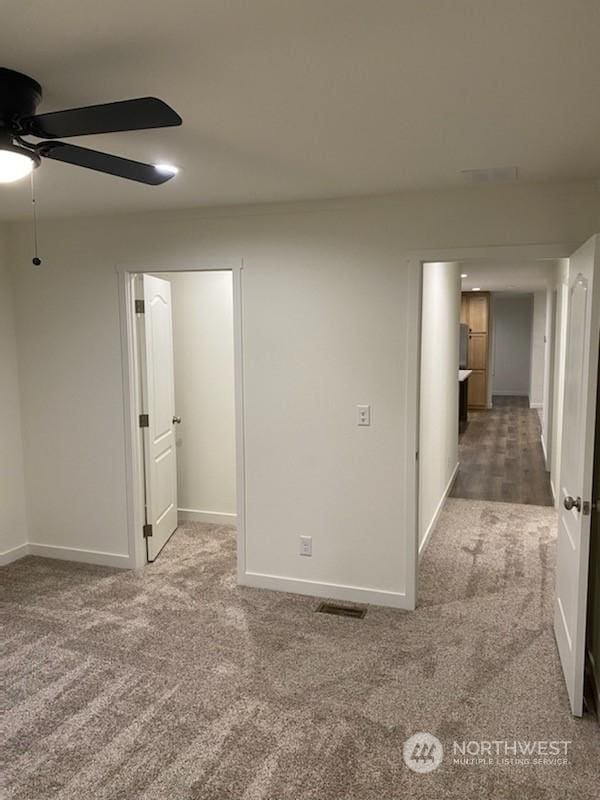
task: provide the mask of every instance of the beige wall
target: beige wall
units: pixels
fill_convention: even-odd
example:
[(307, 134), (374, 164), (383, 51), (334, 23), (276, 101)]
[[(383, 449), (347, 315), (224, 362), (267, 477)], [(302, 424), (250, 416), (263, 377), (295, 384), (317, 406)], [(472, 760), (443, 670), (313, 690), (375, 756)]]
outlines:
[[(417, 356), (415, 335), (408, 321), (417, 303), (415, 275), (407, 265), (410, 250), (539, 242), (581, 242), (600, 228), (600, 196), (592, 185), (473, 187), (455, 192), (415, 193), (379, 199), (41, 222), (40, 231), (44, 269), (30, 269), (30, 225), (12, 227), (29, 515), (32, 538), (60, 547), (127, 554), (123, 394), (116, 264), (140, 271), (244, 259), (242, 287), (243, 306), (247, 571), (275, 577), (271, 584), (315, 593), (327, 586), (364, 589), (363, 598), (401, 604), (407, 583), (407, 510), (416, 502), (406, 489), (416, 464), (411, 435), (417, 425), (410, 409), (416, 386), (408, 376)], [(374, 421), (370, 428), (355, 427), (355, 404), (371, 403)], [(313, 558), (298, 557), (300, 534), (313, 536)]]
[(190, 519), (203, 519), (202, 515), (223, 515), (223, 524), (234, 521), (224, 515), (235, 515), (235, 430), (232, 273), (208, 271), (162, 275), (171, 282), (173, 315), (176, 413), (183, 418), (177, 433), (178, 504)]
[(460, 301), (460, 267), (458, 263), (428, 263), (423, 265), (422, 304), (419, 469), (419, 553), (423, 552), (442, 507), (458, 462), (458, 388)]
[(8, 265), (6, 230), (0, 227), (0, 398), (1, 402), (0, 425), (0, 537), (0, 565), (24, 554), (27, 540), (27, 531), (20, 407), (16, 341), (13, 308), (13, 290)]

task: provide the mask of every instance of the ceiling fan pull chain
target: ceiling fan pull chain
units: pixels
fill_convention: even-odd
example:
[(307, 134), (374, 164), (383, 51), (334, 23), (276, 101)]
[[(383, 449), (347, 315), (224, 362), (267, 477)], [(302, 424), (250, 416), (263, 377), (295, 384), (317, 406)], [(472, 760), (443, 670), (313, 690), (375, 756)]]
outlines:
[(33, 223), (33, 233), (34, 255), (31, 263), (36, 267), (41, 266), (42, 262), (38, 255), (38, 243), (37, 220), (37, 212), (33, 170), (30, 175), (31, 181), (31, 195), (32, 201)]

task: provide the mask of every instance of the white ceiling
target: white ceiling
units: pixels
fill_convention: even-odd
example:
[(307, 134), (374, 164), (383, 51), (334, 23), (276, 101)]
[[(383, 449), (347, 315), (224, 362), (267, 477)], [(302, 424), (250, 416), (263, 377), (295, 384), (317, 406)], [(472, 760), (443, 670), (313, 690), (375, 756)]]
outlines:
[[(0, 33), (0, 65), (28, 73), (44, 85), (44, 111), (145, 95), (160, 96), (184, 117), (183, 128), (71, 140), (145, 161), (175, 161), (183, 170), (176, 180), (162, 187), (147, 187), (47, 161), (38, 172), (40, 213), (48, 215), (182, 207), (351, 195), (463, 184), (460, 170), (518, 165), (521, 181), (600, 177), (600, 103), (597, 96), (600, 71), (600, 3), (596, 0), (290, 0), (107, 0), (94, 4), (75, 0), (3, 0)], [(0, 218), (10, 219), (29, 215), (27, 180), (19, 185), (0, 187)]]
[(532, 292), (538, 290), (546, 289), (550, 284), (555, 282), (556, 271), (559, 262), (555, 260), (542, 260), (538, 261), (503, 263), (470, 262), (461, 264), (461, 273), (467, 274), (467, 278), (462, 279), (462, 287), (463, 291), (479, 288), (484, 291), (489, 291), (515, 293)]

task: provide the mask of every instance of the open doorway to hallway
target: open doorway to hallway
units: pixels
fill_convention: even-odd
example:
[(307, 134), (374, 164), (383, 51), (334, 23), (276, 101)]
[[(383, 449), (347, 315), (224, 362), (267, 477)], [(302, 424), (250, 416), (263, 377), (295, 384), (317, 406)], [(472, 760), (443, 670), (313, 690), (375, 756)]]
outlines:
[(568, 259), (549, 259), (525, 262), (423, 262), (420, 365), (419, 432), (419, 554), (423, 553), (447, 497), (552, 506), (559, 482), (566, 331), (566, 287)]
[[(592, 493), (592, 464), (600, 322), (599, 259), (597, 237), (592, 237), (567, 260), (529, 264), (422, 262), (422, 295), (420, 389), (418, 549), (425, 565), (433, 559), (438, 586), (457, 570), (440, 571), (439, 563), (452, 564), (453, 543), (468, 562), (466, 585), (461, 589), (468, 597), (478, 594), (510, 593), (539, 582), (541, 587), (555, 585), (553, 609), (548, 602), (539, 612), (542, 628), (552, 630), (572, 713), (582, 716), (590, 515), (597, 502)], [(538, 568), (526, 579), (525, 558), (528, 550), (539, 555)], [(460, 392), (467, 408), (460, 409), (459, 386), (474, 376), (473, 389)]]
[(156, 560), (173, 535), (182, 541), (187, 537), (221, 535), (223, 526), (236, 526), (236, 459), (234, 369), (233, 294), (231, 271), (197, 271), (137, 274), (134, 279), (136, 348), (138, 364), (137, 396), (143, 487), (143, 533), (148, 563)]
[(461, 264), (460, 345), (458, 472), (449, 496), (475, 499), (552, 506), (554, 502), (551, 478), (552, 424), (554, 411), (556, 283), (560, 278), (560, 265), (552, 261), (520, 265)]

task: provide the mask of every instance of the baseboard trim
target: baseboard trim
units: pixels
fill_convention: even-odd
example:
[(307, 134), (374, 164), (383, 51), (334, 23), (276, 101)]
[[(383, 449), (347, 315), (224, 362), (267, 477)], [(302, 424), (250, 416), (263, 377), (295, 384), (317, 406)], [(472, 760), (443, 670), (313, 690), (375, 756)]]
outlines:
[(418, 558), (420, 560), (429, 542), (431, 535), (433, 532), (441, 514), (443, 507), (455, 481), (459, 470), (460, 462), (457, 462), (451, 475), (447, 485), (437, 506), (433, 516), (427, 528), (422, 541), (419, 545), (418, 552)]
[(178, 508), (178, 520), (182, 522), (190, 521), (221, 525), (230, 525), (235, 526), (237, 522), (237, 513), (209, 511), (193, 509)]
[(26, 556), (30, 553), (29, 544), (25, 543), (0, 553), (0, 566), (5, 566)]
[(519, 391), (501, 390), (492, 390), (492, 396), (507, 396), (524, 397), (528, 397), (528, 392)]
[(546, 471), (548, 471), (548, 460), (546, 446), (543, 434), (540, 437), (541, 444), (543, 452), (544, 459), (544, 463), (546, 468)]
[(389, 607), (408, 610), (413, 610), (405, 593), (373, 589), (364, 587), (348, 586), (331, 583), (320, 582), (304, 579), (286, 577), (247, 571), (239, 577), (238, 584), (250, 587), (330, 599)]
[(549, 480), (552, 495), (553, 499), (554, 506), (557, 507), (556, 493), (554, 485), (552, 481), (552, 479)]
[(543, 403), (537, 402), (530, 402), (529, 406), (531, 410), (532, 409), (542, 409), (543, 407)]
[(67, 547), (47, 545), (38, 543), (30, 543), (28, 546), (28, 554), (46, 558), (61, 560), (127, 569), (133, 568), (131, 560), (129, 556), (125, 555)]

